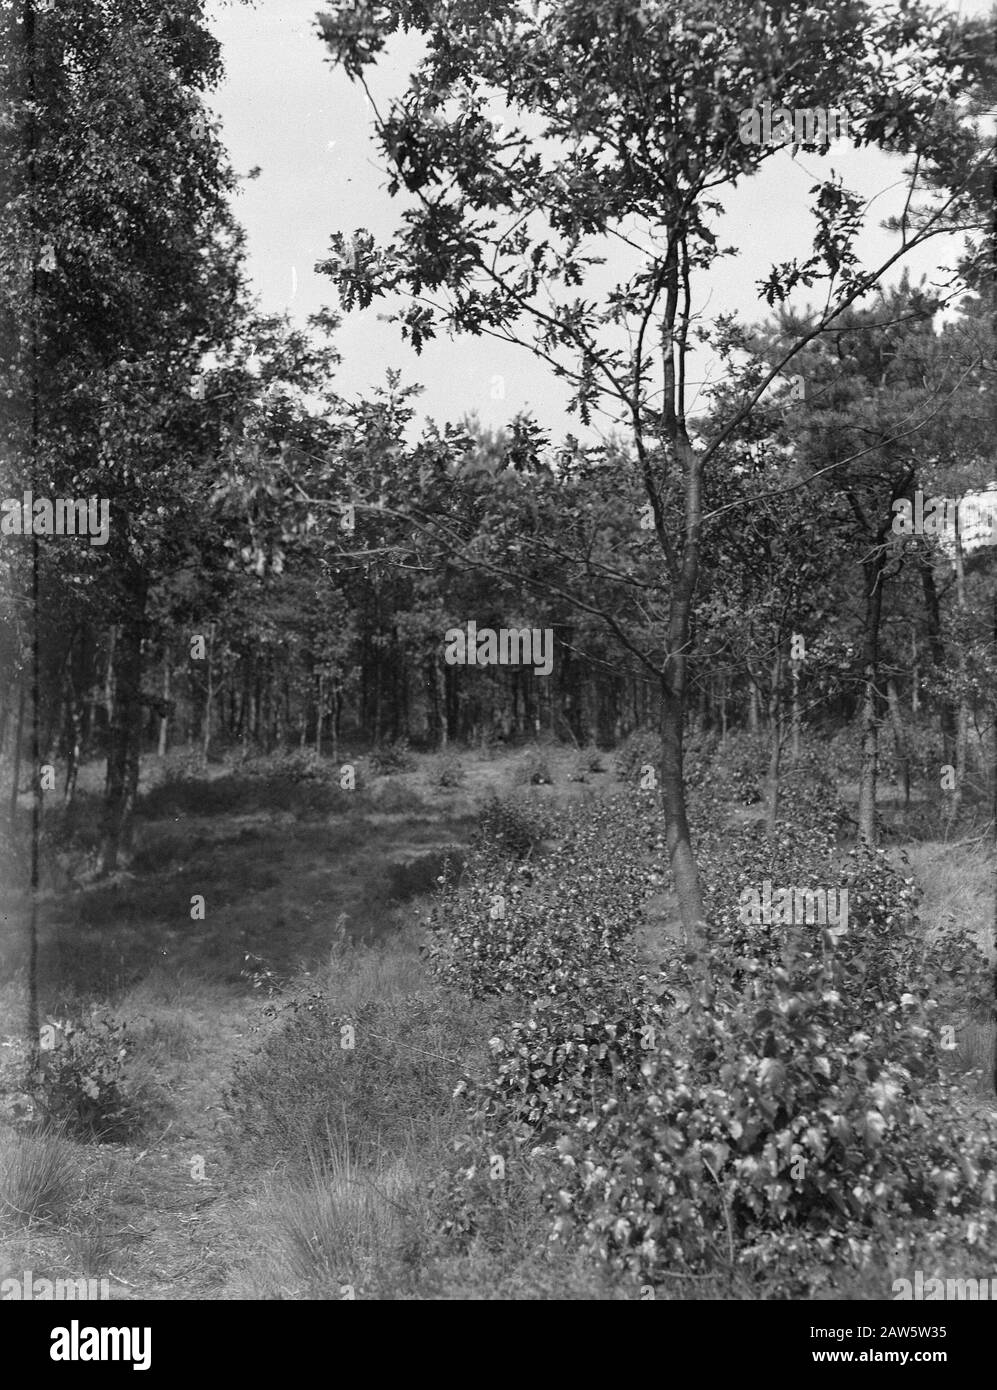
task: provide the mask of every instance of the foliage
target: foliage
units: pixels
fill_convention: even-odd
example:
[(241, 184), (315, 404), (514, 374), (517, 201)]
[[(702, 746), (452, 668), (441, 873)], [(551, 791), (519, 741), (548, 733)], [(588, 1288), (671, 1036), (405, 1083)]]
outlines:
[(415, 765), (408, 739), (402, 738), (381, 745), (373, 750), (369, 755), (370, 766), (377, 775), (384, 776), (411, 771)]
[(548, 815), (544, 811), (524, 800), (516, 800), (491, 795), (478, 814), (478, 822), (472, 841), (472, 847), (481, 859), (489, 862), (522, 859), (528, 856), (535, 847), (552, 833)]
[(527, 785), (551, 785), (555, 781), (550, 760), (546, 753), (540, 749), (531, 749), (516, 769), (516, 780)]
[(144, 1107), (126, 1083), (126, 1024), (94, 1009), (80, 1025), (51, 1023), (56, 1039), (54, 1047), (40, 1051), (38, 1068), (33, 1077), (34, 1094), (40, 1109), (49, 1120), (61, 1125), (68, 1137), (109, 1142), (124, 1140), (140, 1128), (145, 1119)]
[[(633, 798), (574, 810), (573, 851), (539, 867), (525, 889), (512, 872), (476, 864), (473, 890), (450, 894), (433, 914), (448, 946), (433, 957), (444, 978), (473, 992), (504, 992), (529, 1006), (491, 1038), (489, 1071), (460, 1085), (471, 1109), (470, 1132), (457, 1148), (446, 1200), (446, 1231), (461, 1246), (495, 1227), (495, 1157), (509, 1174), (528, 1168), (557, 1242), (592, 1253), (619, 1274), (652, 1284), (666, 1272), (737, 1271), (796, 1298), (823, 1286), (821, 1270), (880, 1259), (899, 1221), (931, 1221), (987, 1209), (995, 1195), (994, 1139), (959, 1119), (956, 1158), (947, 1132), (951, 1096), (943, 1083), (943, 1026), (950, 1008), (983, 978), (964, 939), (925, 942), (917, 924), (917, 892), (881, 851), (836, 849), (837, 799), (829, 793), (771, 839), (757, 825), (718, 829), (702, 850), (713, 942), (710, 961), (716, 989), (706, 1009), (692, 1007), (701, 987), (677, 961), (658, 980), (639, 971), (629, 939), (647, 876), (634, 869), (633, 844), (654, 842)], [(848, 889), (847, 931), (741, 921), (739, 893), (766, 878), (780, 884)], [(560, 904), (569, 902), (577, 931), (558, 931)], [(501, 894), (503, 913), (488, 912)]]
[(466, 772), (460, 758), (454, 753), (448, 752), (441, 759), (436, 772), (436, 781), (439, 786), (446, 789), (458, 788), (463, 785), (466, 779)]
[(639, 783), (644, 769), (648, 767), (655, 769), (659, 767), (661, 755), (661, 739), (659, 734), (649, 729), (637, 729), (626, 738), (616, 754), (615, 761), (615, 771), (618, 778), (622, 781)]

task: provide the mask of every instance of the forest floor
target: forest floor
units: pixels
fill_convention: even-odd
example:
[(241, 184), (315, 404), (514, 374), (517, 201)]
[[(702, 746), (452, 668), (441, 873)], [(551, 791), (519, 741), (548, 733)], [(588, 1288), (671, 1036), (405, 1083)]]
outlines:
[[(446, 759), (424, 754), (413, 770), (362, 779), (359, 792), (345, 793), (335, 782), (219, 764), (193, 780), (165, 780), (154, 758), (147, 763), (133, 858), (126, 871), (94, 885), (65, 854), (40, 895), (38, 929), (42, 1016), (55, 1023), (97, 1007), (127, 1024), (130, 1079), (152, 1116), (139, 1138), (119, 1144), (56, 1142), (57, 1198), (37, 1217), (10, 1209), (18, 1140), (0, 1112), (0, 1181), (7, 1175), (8, 1209), (0, 1212), (0, 1278), (106, 1278), (113, 1299), (340, 1298), (334, 1257), (309, 1245), (317, 1211), (329, 1226), (329, 1193), (298, 1190), (281, 1163), (241, 1153), (225, 1098), (237, 1068), (275, 1034), (286, 999), (314, 987), (350, 1005), (372, 1000), (389, 1020), (404, 1014), (408, 1048), (435, 1058), (424, 1103), (400, 1093), (385, 1124), (410, 1137), (387, 1145), (375, 1195), (355, 1220), (391, 1226), (392, 1196), (425, 1187), (461, 1125), (457, 1109), (428, 1113), (434, 1094), (447, 1095), (460, 1073), (486, 1056), (490, 1010), (442, 994), (417, 949), (432, 890), (446, 860), (468, 842), (479, 806), (492, 791), (552, 802), (619, 789), (614, 773), (588, 773), (583, 783), (570, 780), (578, 759), (571, 749), (543, 752), (553, 782), (534, 786), (535, 749), (488, 757), (462, 753), (459, 786), (440, 786)], [(960, 920), (993, 950), (987, 847), (918, 842), (898, 847), (925, 891), (922, 920), (928, 931)], [(438, 1267), (431, 1288), (408, 1289), (400, 1272), (397, 1285), (375, 1297), (626, 1297), (587, 1271), (517, 1271), (515, 1261), (502, 1267)], [(24, 896), (7, 891), (0, 929), (0, 1103), (25, 1057), (20, 1025), (26, 1009)], [(670, 894), (650, 894), (638, 935), (651, 959), (662, 937), (679, 931)], [(322, 1179), (339, 1183), (349, 1207), (352, 1178), (348, 1168)], [(197, 894), (204, 898), (204, 919), (190, 915)], [(343, 1117), (362, 1138), (363, 1116)]]

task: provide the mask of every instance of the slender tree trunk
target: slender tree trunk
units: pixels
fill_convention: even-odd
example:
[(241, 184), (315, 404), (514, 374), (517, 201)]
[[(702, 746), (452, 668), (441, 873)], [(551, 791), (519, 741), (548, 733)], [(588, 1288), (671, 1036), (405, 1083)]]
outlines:
[(109, 730), (102, 839), (98, 863), (98, 873), (105, 874), (113, 872), (129, 846), (138, 770), (142, 721), (141, 687), (142, 667), (142, 638), (145, 619), (146, 581), (144, 576), (135, 576), (128, 588), (131, 601), (130, 610), (122, 621), (114, 642), (113, 684), (114, 696)]
[(244, 677), (240, 718), (241, 728), (242, 754), (244, 760), (249, 756), (254, 716), (253, 699), (253, 675), (251, 670), (247, 669)]
[(910, 767), (910, 760), (898, 691), (894, 678), (890, 677), (887, 681), (887, 703), (893, 731), (899, 777), (903, 798), (905, 812), (909, 809), (911, 788)]
[(212, 623), (209, 631), (207, 649), (206, 688), (202, 724), (202, 742), (201, 755), (203, 764), (207, 766), (211, 747), (213, 702), (215, 690), (214, 685), (214, 668), (213, 653), (216, 625)]
[(766, 823), (767, 833), (770, 839), (775, 839), (779, 808), (781, 760), (783, 738), (782, 685), (783, 653), (779, 646), (773, 664), (768, 711), (770, 750), (767, 780), (767, 800)]
[(163, 708), (160, 715), (157, 754), (160, 759), (166, 756), (168, 749), (169, 725), (169, 704), (171, 692), (171, 651), (168, 643), (164, 652), (164, 663), (162, 689)]
[(728, 729), (727, 702), (728, 683), (726, 671), (721, 677), (720, 692), (721, 747), (721, 753), (726, 751)]
[(325, 679), (324, 674), (320, 672), (318, 678), (318, 691), (316, 717), (315, 751), (317, 758), (322, 756), (322, 740), (325, 706)]
[(64, 789), (64, 804), (68, 807), (72, 806), (74, 801), (82, 750), (83, 709), (76, 683), (71, 670), (68, 712), (66, 779)]
[(70, 637), (56, 680), (59, 688), (59, 699), (57, 705), (53, 706), (44, 733), (40, 738), (39, 755), (39, 765), (52, 762), (54, 752), (57, 756), (56, 740), (60, 737), (65, 724), (68, 704), (67, 694), (70, 682), (70, 671), (76, 635), (75, 629)]
[(114, 715), (114, 693), (115, 657), (118, 634), (118, 628), (116, 624), (110, 627), (108, 641), (107, 661), (104, 688), (104, 704), (108, 728), (110, 728)]
[(701, 511), (701, 464), (692, 446), (680, 430), (673, 437), (676, 459), (681, 463), (685, 485), (684, 507), (686, 531), (678, 572), (674, 577), (670, 605), (666, 663), (662, 680), (662, 777), (661, 796), (666, 824), (666, 843), (688, 951), (696, 957), (707, 993), (713, 987), (704, 953), (709, 945), (703, 896), (689, 830), (683, 771), (683, 739), (687, 683), (687, 663), (690, 644), (692, 604), (698, 576)]
[[(944, 675), (947, 665), (945, 648), (941, 631), (940, 605), (931, 556), (923, 547), (919, 547), (917, 553), (925, 605), (925, 617), (929, 651), (936, 675)], [(956, 733), (956, 716), (951, 701), (943, 696), (939, 709), (940, 722), (943, 744), (942, 762), (946, 764), (953, 762)]]
[(333, 683), (332, 706), (330, 722), (331, 730), (331, 755), (334, 762), (338, 762), (339, 756), (340, 732), (340, 726), (342, 706), (342, 691), (338, 679), (333, 676)]
[(663, 680), (662, 695), (661, 736), (662, 740), (661, 799), (666, 825), (666, 844), (685, 934), (690, 949), (701, 950), (706, 947), (705, 911), (697, 868), (692, 850), (683, 779), (683, 712), (681, 696)]
[[(450, 739), (446, 692), (446, 683), (444, 667), (441, 657), (437, 654), (433, 657), (434, 700), (437, 718), (438, 736), (438, 746), (442, 752), (448, 748)], [(513, 698), (515, 702), (515, 684), (513, 690)]]
[[(962, 802), (967, 771), (967, 752), (970, 717), (966, 691), (967, 681), (964, 644), (960, 642), (958, 657), (958, 701), (956, 721), (955, 770), (955, 784), (949, 803), (949, 813), (951, 820), (955, 820)], [(954, 561), (955, 567), (957, 608), (962, 619), (965, 615), (967, 606), (965, 584), (965, 572), (963, 548), (958, 526), (958, 506), (956, 512), (955, 545)]]
[(15, 821), (18, 803), (26, 696), (26, 685), (25, 672), (22, 668), (18, 684), (18, 706), (14, 737), (12, 781), (10, 794), (9, 813), (11, 824)]
[(864, 563), (865, 583), (865, 606), (863, 640), (863, 684), (861, 726), (862, 748), (858, 814), (858, 836), (861, 843), (872, 846), (877, 843), (877, 824), (876, 805), (878, 781), (878, 728), (879, 636), (882, 607), (882, 595), (885, 554), (882, 537), (878, 537), (874, 555)]

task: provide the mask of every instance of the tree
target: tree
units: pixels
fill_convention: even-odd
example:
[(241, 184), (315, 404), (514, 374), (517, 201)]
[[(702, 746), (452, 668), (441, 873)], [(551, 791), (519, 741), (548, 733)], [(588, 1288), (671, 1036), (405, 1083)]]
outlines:
[[(683, 734), (694, 605), (701, 564), (704, 475), (779, 372), (867, 293), (908, 250), (964, 219), (978, 149), (952, 104), (962, 72), (944, 21), (913, 5), (884, 10), (844, 0), (802, 8), (733, 0), (664, 5), (641, 0), (570, 0), (564, 4), (388, 3), (336, 4), (318, 23), (333, 57), (360, 84), (396, 29), (412, 28), (426, 36), (426, 50), (403, 96), (383, 116), (372, 101), (380, 146), (392, 172), (389, 193), (409, 195), (397, 240), (380, 249), (366, 230), (332, 237), (333, 255), (322, 267), (334, 278), (346, 310), (398, 292), (409, 296), (396, 318), (416, 349), (439, 331), (483, 333), (523, 346), (569, 384), (583, 425), (600, 409), (626, 430), (652, 519), (667, 626), (663, 658), (652, 667), (661, 695), (661, 791), (669, 855), (687, 939), (696, 954), (706, 945), (703, 900), (689, 833), (683, 782)], [(824, 304), (766, 374), (742, 374), (733, 364), (745, 334), (728, 315), (708, 329), (697, 323), (694, 281), (727, 254), (714, 229), (721, 191), (756, 171), (776, 151), (741, 140), (741, 116), (766, 98), (793, 110), (848, 109), (855, 143), (916, 155), (919, 167), (933, 167), (956, 148), (966, 172), (956, 191), (916, 204), (917, 172), (898, 248), (880, 266), (860, 266), (854, 244), (863, 218), (860, 200), (833, 176), (814, 185), (814, 240), (809, 257), (774, 267), (761, 292), (770, 307), (801, 287), (822, 286)], [(739, 390), (718, 430), (704, 437), (692, 417), (686, 362), (696, 337), (709, 341), (729, 365)], [(600, 296), (585, 283), (612, 248), (620, 278)], [(826, 148), (813, 129), (805, 150)]]
[[(127, 837), (138, 774), (138, 743), (143, 711), (142, 648), (152, 576), (176, 553), (196, 501), (206, 411), (191, 388), (202, 358), (231, 334), (240, 293), (240, 238), (225, 201), (235, 184), (201, 102), (201, 93), (221, 76), (218, 46), (205, 27), (201, 3), (165, 7), (142, 0), (119, 0), (97, 6), (77, 0), (45, 8), (29, 2), (3, 5), (6, 107), (0, 156), (8, 192), (0, 254), (3, 276), (0, 316), (10, 407), (3, 421), (12, 488), (52, 498), (98, 497), (110, 505), (109, 542), (98, 551), (84, 541), (33, 537), (25, 597), (33, 612), (37, 673), (46, 636), (40, 594), (73, 607), (84, 594), (114, 626), (113, 703), (108, 731), (106, 796), (101, 868), (111, 870)], [(43, 715), (36, 700), (31, 723), (37, 732)]]

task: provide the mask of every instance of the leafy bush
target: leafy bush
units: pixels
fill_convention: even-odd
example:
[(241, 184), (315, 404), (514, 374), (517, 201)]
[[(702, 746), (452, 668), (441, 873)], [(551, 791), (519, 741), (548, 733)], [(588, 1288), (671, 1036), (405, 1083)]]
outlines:
[[(509, 1170), (528, 1166), (559, 1243), (592, 1254), (622, 1277), (653, 1283), (666, 1273), (725, 1271), (796, 1297), (824, 1288), (843, 1260), (868, 1269), (905, 1221), (944, 1222), (961, 1213), (986, 1213), (995, 1196), (994, 1122), (979, 1128), (952, 1114), (951, 1095), (942, 1082), (942, 1016), (980, 980), (979, 964), (954, 937), (926, 944), (917, 924), (918, 890), (881, 852), (836, 850), (838, 806), (832, 787), (824, 786), (771, 840), (758, 825), (704, 830), (700, 852), (714, 947), (710, 954), (715, 988), (707, 1009), (695, 1007), (702, 984), (675, 962), (664, 980), (639, 974), (630, 932), (648, 878), (635, 860), (634, 846), (652, 839), (654, 829), (632, 797), (571, 810), (559, 826), (565, 850), (534, 867), (472, 863), (463, 891), (445, 895), (436, 912), (435, 964), (447, 980), (474, 994), (503, 993), (523, 1008), (492, 1037), (489, 1069), (459, 1087), (472, 1112), (448, 1194), (447, 1232), (460, 1243), (495, 1228), (495, 1198), (485, 1176), (498, 1156)], [(834, 935), (817, 925), (741, 921), (740, 891), (767, 878), (776, 886), (848, 889), (848, 931)], [(786, 800), (807, 799), (803, 772)]]
[(549, 817), (541, 810), (524, 802), (492, 795), (478, 814), (478, 826), (472, 837), (472, 851), (481, 863), (495, 864), (507, 860), (522, 860), (539, 844), (550, 835)]
[(550, 761), (546, 753), (539, 749), (530, 749), (516, 770), (516, 781), (528, 785), (552, 785), (554, 781), (554, 776)]
[(651, 729), (642, 728), (636, 730), (627, 737), (615, 755), (615, 769), (617, 777), (624, 782), (640, 782), (643, 768), (649, 766), (656, 770), (660, 768), (661, 754), (661, 739), (659, 734)]
[(441, 755), (436, 771), (435, 782), (437, 786), (446, 789), (457, 788), (463, 785), (466, 779), (466, 772), (460, 759), (453, 751)]
[(440, 977), (477, 997), (493, 994), (547, 995), (574, 990), (581, 972), (605, 968), (632, 953), (632, 929), (647, 889), (647, 875), (636, 864), (633, 849), (639, 814), (628, 797), (564, 809), (546, 828), (556, 831), (559, 842), (556, 852), (528, 866), (521, 862), (537, 839), (538, 824), (523, 820), (522, 810), (500, 802), (490, 803), (482, 820), (482, 833), (473, 841), (461, 886), (435, 904), (431, 917), (432, 937), (426, 949)]
[(40, 1110), (51, 1121), (57, 1122), (68, 1136), (87, 1140), (108, 1141), (124, 1140), (141, 1128), (145, 1118), (145, 1104), (139, 1096), (129, 1092), (125, 1078), (125, 1062), (128, 1050), (125, 1040), (126, 1024), (106, 1015), (101, 1018), (95, 1009), (81, 1025), (49, 1023), (54, 1032), (55, 1046), (41, 1051), (38, 1067), (33, 1077), (33, 1093)]
[(575, 758), (574, 769), (570, 776), (569, 780), (576, 782), (587, 782), (591, 774), (600, 774), (606, 771), (605, 763), (602, 754), (598, 748), (591, 746), (578, 751)]
[[(557, 1142), (563, 1168), (559, 1186), (546, 1194), (559, 1239), (576, 1239), (611, 1263), (653, 1281), (662, 1270), (709, 1268), (720, 1262), (759, 1271), (782, 1265), (788, 1253), (831, 1262), (850, 1253), (868, 1259), (904, 1218), (942, 1219), (946, 1214), (987, 1209), (995, 1193), (994, 1137), (966, 1127), (953, 1138), (947, 1092), (939, 1086), (932, 1000), (906, 989), (876, 1012), (864, 1006), (866, 956), (859, 948), (848, 956), (814, 949), (794, 982), (783, 970), (758, 976), (755, 999), (720, 991), (710, 1010), (697, 1015), (680, 1050), (667, 1044), (643, 1061), (643, 1084), (594, 1105)], [(807, 1227), (807, 1247), (795, 1246), (800, 1225)], [(799, 1275), (792, 1294), (807, 1291)]]
[(376, 774), (381, 776), (412, 771), (416, 764), (407, 737), (382, 744), (369, 753), (369, 762), (372, 769)]

